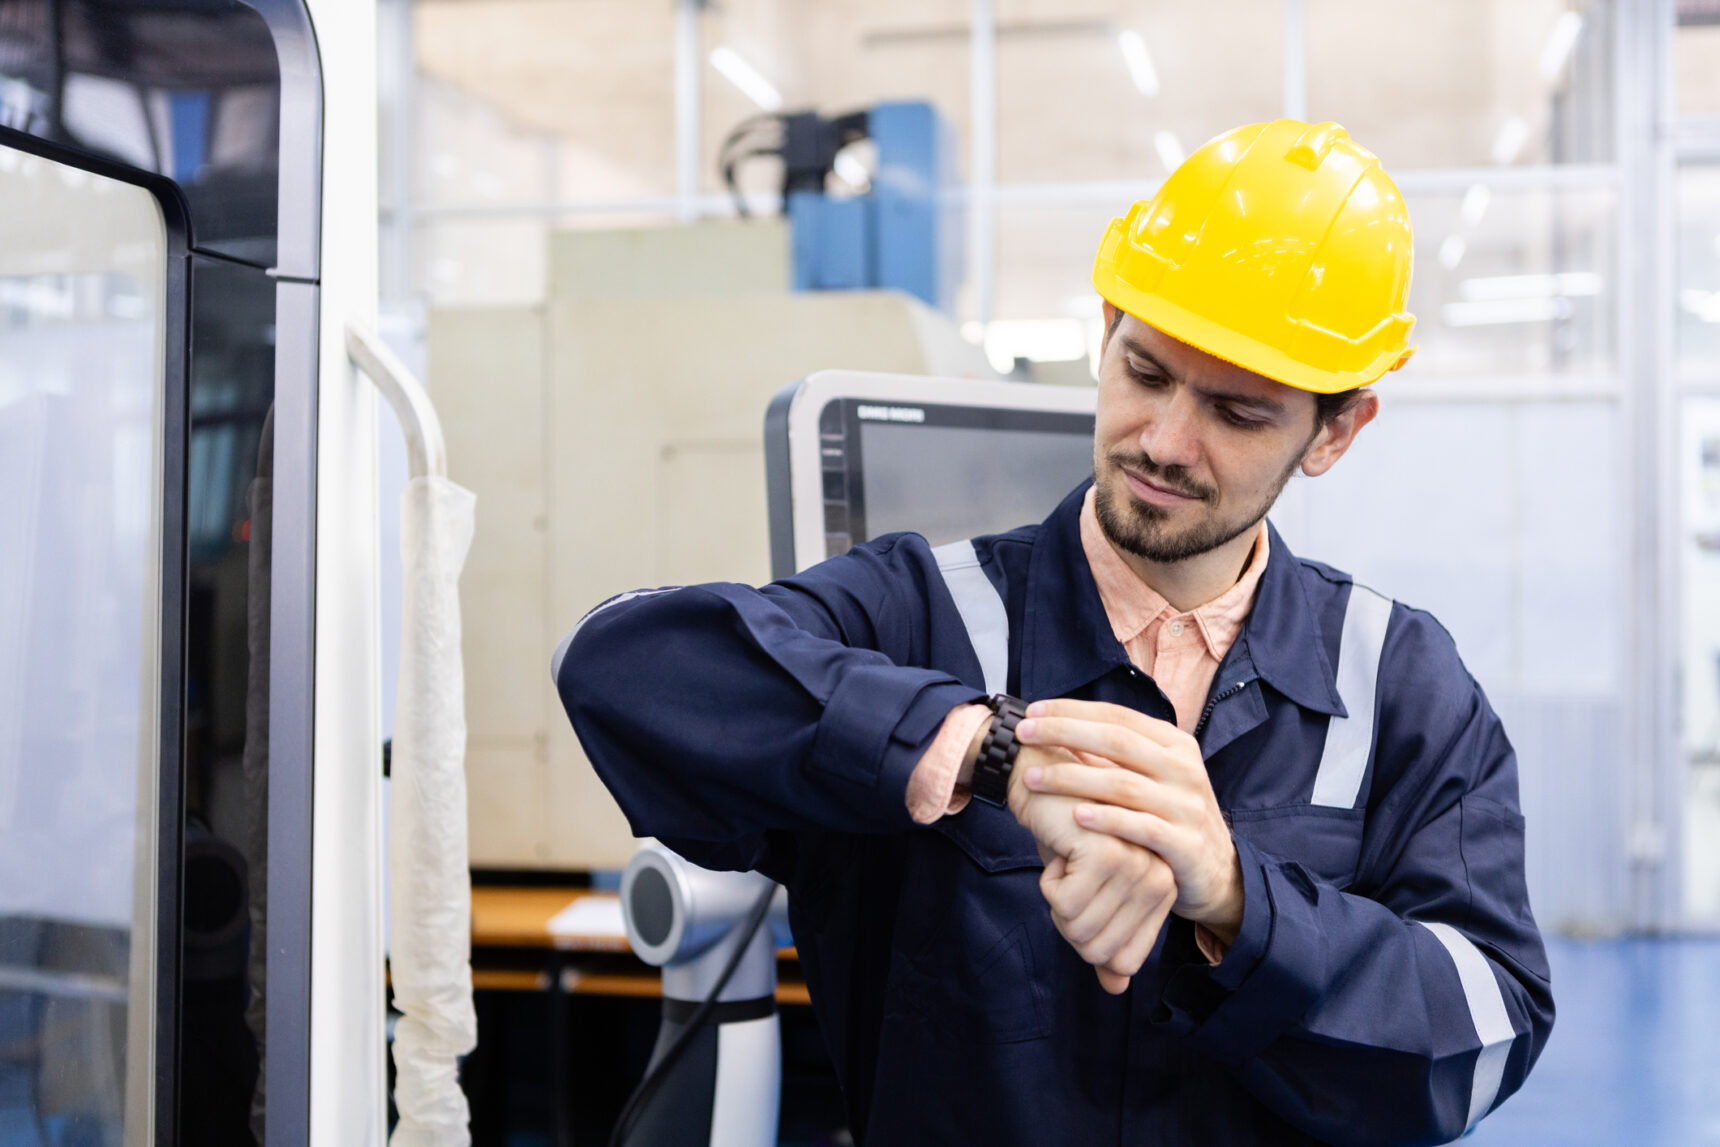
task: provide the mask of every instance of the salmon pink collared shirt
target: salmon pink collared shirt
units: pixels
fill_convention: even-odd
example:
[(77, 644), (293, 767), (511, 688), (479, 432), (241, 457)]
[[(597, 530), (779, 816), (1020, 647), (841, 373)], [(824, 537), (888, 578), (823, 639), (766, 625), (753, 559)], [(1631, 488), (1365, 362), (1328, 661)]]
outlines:
[[(1262, 520), (1250, 561), (1235, 584), (1210, 602), (1180, 614), (1132, 571), (1105, 537), (1097, 519), (1094, 489), (1088, 488), (1080, 516), (1081, 541), (1110, 626), (1135, 667), (1153, 679), (1173, 705), (1180, 730), (1194, 732), (1216, 671), (1247, 620), (1269, 557), (1268, 529)], [(911, 774), (905, 795), (909, 813), (917, 823), (926, 824), (965, 808), (970, 796), (955, 785), (965, 753), (991, 712), (985, 705), (972, 704), (953, 709)]]

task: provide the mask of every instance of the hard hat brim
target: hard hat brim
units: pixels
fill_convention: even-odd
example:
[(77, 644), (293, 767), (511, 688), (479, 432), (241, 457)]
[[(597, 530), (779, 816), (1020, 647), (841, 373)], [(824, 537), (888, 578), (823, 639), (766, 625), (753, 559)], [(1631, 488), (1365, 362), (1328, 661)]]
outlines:
[[(1142, 291), (1097, 268), (1093, 283), (1099, 294), (1118, 308), (1178, 340), (1273, 381), (1318, 394), (1335, 394), (1372, 384), (1388, 372), (1404, 365), (1416, 348), (1382, 354), (1360, 371), (1323, 371), (1297, 359), (1279, 349), (1257, 341), (1203, 315), (1196, 314), (1159, 295)], [(1392, 318), (1412, 329), (1414, 318), (1406, 315)]]

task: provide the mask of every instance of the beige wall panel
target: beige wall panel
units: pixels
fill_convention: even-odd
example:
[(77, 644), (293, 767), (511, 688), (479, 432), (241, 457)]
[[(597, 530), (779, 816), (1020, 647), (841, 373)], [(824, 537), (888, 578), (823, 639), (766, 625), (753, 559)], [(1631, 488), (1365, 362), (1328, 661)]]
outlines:
[(461, 580), (468, 730), (473, 737), (529, 737), (541, 732), (546, 720), (539, 682), (552, 647), (545, 638), (545, 478), (542, 416), (543, 350), (541, 312), (535, 308), (433, 312), (427, 334), (428, 388), (444, 423), (451, 477), (477, 495), (474, 540)]
[(540, 745), (526, 737), (507, 742), (475, 737), (469, 740), (466, 765), (468, 784), (468, 844), (471, 866), (478, 868), (537, 868), (553, 861), (552, 838), (549, 814), (548, 772)]
[[(646, 586), (715, 580), (763, 581), (768, 579), (767, 515), (761, 444), (764, 410), (779, 388), (824, 367), (928, 374), (930, 359), (955, 363), (964, 352), (952, 326), (913, 300), (891, 291), (706, 300), (667, 310), (659, 302), (550, 305), (550, 579), (552, 644), (593, 605), (618, 592)], [(572, 867), (620, 867), (635, 849), (619, 811), (581, 754), (570, 729), (559, 719), (550, 722), (551, 845), (556, 863)], [(976, 348), (968, 348), (976, 374), (985, 368)]]
[(544, 453), (544, 334), (541, 308), (434, 310), (427, 324), (428, 388), (443, 420), (451, 477), (477, 494), (474, 541), (461, 578), (472, 865), (479, 867), (537, 866), (549, 861), (547, 743), (550, 718), (561, 719), (547, 684), (547, 664), (556, 639), (547, 623), (546, 471)]
[(607, 303), (634, 300), (680, 300), (787, 294), (791, 287), (791, 238), (787, 219), (773, 215), (742, 220), (711, 220), (680, 227), (554, 232), (549, 241), (548, 295), (564, 303)]

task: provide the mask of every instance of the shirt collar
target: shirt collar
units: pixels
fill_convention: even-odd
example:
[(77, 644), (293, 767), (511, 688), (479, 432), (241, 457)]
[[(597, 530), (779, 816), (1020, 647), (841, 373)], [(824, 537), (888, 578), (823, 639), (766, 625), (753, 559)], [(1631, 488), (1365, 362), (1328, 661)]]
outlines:
[[(1065, 696), (1130, 660), (1111, 623), (1081, 537), (1080, 519), (1090, 480), (1073, 491), (1042, 524), (1031, 551), (1022, 624), (1022, 691), (1028, 699)], [(1320, 622), (1304, 583), (1306, 572), (1270, 523), (1266, 524), (1265, 544), (1249, 567), (1262, 566), (1253, 605), (1242, 625), (1242, 639), (1261, 679), (1302, 707), (1331, 715), (1344, 715)]]
[(1088, 487), (1080, 512), (1080, 539), (1114, 635), (1125, 647), (1155, 621), (1186, 615), (1191, 617), (1212, 659), (1220, 661), (1240, 633), (1252, 607), (1256, 590), (1270, 557), (1269, 533), (1263, 520), (1256, 529), (1256, 541), (1248, 563), (1238, 580), (1215, 598), (1189, 611), (1179, 611), (1134, 572), (1105, 537), (1096, 514), (1094, 487)]

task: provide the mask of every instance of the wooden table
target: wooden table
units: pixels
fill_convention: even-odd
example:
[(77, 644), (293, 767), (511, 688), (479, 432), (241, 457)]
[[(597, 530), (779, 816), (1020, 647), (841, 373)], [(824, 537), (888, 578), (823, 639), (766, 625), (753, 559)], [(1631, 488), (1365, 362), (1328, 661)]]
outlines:
[[(589, 962), (574, 960), (559, 954), (632, 954), (625, 937), (552, 933), (549, 924), (556, 915), (576, 901), (586, 898), (618, 899), (615, 893), (570, 888), (499, 886), (476, 886), (472, 890), (473, 987), (482, 990), (548, 991), (554, 988), (577, 994), (648, 997), (661, 996), (661, 972), (633, 958), (620, 966), (611, 961)], [(799, 974), (796, 952), (792, 947), (779, 949), (777, 1003), (807, 1005), (810, 1001), (804, 980)], [(508, 958), (496, 949), (555, 954), (559, 957), (543, 960)]]

